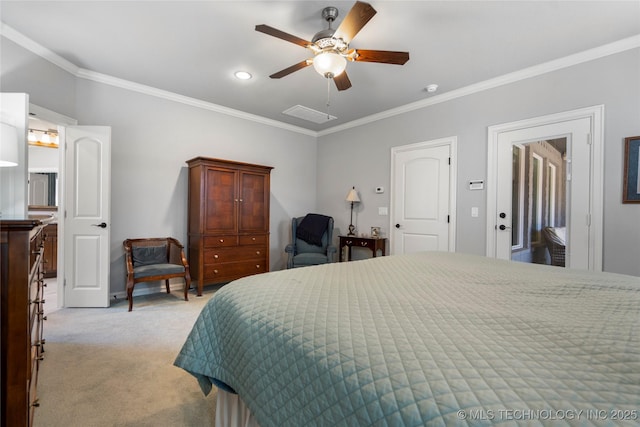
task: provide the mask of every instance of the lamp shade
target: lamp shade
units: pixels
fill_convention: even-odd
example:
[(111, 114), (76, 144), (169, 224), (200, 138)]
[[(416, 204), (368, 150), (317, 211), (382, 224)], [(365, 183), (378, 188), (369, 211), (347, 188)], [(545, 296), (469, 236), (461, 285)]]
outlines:
[(316, 71), (324, 77), (331, 78), (338, 76), (346, 69), (346, 59), (338, 53), (327, 51), (314, 56), (313, 65)]
[(12, 167), (18, 165), (18, 141), (17, 130), (15, 127), (3, 122), (0, 122), (1, 127), (0, 140), (0, 167)]
[(360, 202), (360, 200), (356, 190), (355, 191), (355, 187), (353, 187), (349, 192), (347, 196), (346, 197), (346, 201), (356, 203)]

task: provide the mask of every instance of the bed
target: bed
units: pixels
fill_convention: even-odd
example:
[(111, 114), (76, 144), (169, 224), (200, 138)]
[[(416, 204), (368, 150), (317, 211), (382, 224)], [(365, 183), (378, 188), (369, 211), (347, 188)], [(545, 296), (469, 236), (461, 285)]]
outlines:
[[(205, 306), (174, 363), (194, 376), (205, 394), (218, 387), (218, 412), (230, 401), (250, 414), (251, 422), (260, 426), (378, 426), (521, 425), (640, 425), (640, 278), (608, 273), (598, 273), (498, 260), (467, 254), (426, 252), (273, 272), (239, 279), (223, 287)], [(229, 414), (216, 414), (219, 424), (231, 424)]]

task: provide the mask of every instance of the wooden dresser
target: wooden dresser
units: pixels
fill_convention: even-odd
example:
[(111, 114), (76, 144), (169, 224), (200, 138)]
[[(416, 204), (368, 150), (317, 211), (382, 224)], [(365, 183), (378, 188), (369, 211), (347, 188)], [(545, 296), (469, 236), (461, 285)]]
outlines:
[(269, 271), (269, 221), (270, 177), (271, 167), (210, 158), (198, 157), (187, 161), (189, 168), (189, 205), (188, 234), (189, 262), (192, 279), (197, 281), (197, 292), (200, 297), (204, 285), (208, 284), (228, 282), (245, 276)]
[(1, 333), (0, 338), (1, 368), (0, 386), (1, 426), (33, 426), (34, 411), (38, 404), (36, 392), (39, 364), (43, 357), (44, 347), (43, 329), (44, 311), (43, 289), (44, 227), (44, 219), (28, 218), (26, 219), (0, 220), (0, 276), (1, 296), (0, 309)]

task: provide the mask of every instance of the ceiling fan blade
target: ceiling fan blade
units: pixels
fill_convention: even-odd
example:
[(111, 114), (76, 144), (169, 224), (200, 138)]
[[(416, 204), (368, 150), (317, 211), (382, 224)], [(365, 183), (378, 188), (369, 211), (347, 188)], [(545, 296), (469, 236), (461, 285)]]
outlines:
[(355, 4), (348, 13), (334, 34), (334, 38), (340, 38), (349, 43), (356, 35), (377, 12), (370, 4), (358, 1)]
[(347, 75), (346, 71), (343, 71), (341, 74), (333, 78), (334, 81), (338, 90), (341, 91), (348, 89), (352, 86), (352, 85)]
[(353, 57), (355, 61), (364, 62), (371, 62), (391, 64), (404, 65), (409, 59), (409, 53), (407, 52), (388, 51), (372, 50), (356, 49)]
[(310, 65), (312, 61), (306, 60), (305, 60), (293, 65), (269, 76), (273, 79), (278, 79), (288, 75), (294, 72), (304, 68)]
[(274, 28), (267, 25), (262, 24), (260, 25), (256, 25), (255, 30), (281, 39), (301, 46), (306, 48), (313, 44), (310, 42), (282, 31)]

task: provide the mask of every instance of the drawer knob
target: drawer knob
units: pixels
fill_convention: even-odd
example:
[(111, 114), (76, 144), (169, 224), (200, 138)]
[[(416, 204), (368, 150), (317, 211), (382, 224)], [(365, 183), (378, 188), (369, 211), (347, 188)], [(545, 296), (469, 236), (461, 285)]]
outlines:
[(251, 239), (254, 241), (256, 241), (256, 238), (254, 237)]
[(256, 268), (259, 269), (260, 267), (259, 263), (258, 265), (257, 263)]
[(351, 245), (353, 242), (354, 241), (348, 240), (346, 242), (347, 245)]
[(218, 270), (216, 268), (214, 271), (214, 274), (218, 274)]
[(219, 239), (220, 243), (224, 243), (224, 239)]
[(218, 259), (219, 257), (216, 253), (214, 256), (215, 259)]
[(367, 246), (368, 244), (368, 242), (361, 242), (361, 246)]
[(260, 251), (256, 251), (256, 254), (259, 255), (260, 255)]

